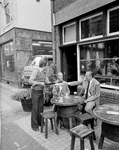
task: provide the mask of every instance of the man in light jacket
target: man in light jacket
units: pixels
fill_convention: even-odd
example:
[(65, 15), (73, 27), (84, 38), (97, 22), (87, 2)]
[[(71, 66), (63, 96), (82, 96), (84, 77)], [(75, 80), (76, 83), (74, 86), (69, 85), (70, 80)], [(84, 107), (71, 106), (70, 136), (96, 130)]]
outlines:
[(84, 100), (85, 108), (84, 108), (86, 112), (90, 114), (95, 118), (95, 123), (94, 121), (95, 126), (97, 124), (97, 120), (93, 113), (93, 111), (94, 107), (98, 106), (100, 102), (100, 84), (94, 77), (94, 75), (92, 71), (87, 71), (85, 75), (85, 80), (83, 81), (82, 88), (79, 94), (79, 95), (84, 97)]

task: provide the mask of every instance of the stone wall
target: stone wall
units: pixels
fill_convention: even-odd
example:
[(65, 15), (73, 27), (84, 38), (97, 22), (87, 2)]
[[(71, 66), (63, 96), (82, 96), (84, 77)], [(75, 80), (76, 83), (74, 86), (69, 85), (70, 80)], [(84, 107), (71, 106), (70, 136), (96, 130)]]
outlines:
[[(119, 91), (115, 90), (112, 90), (101, 88), (100, 102), (101, 105), (104, 104), (110, 103), (115, 104), (119, 104)], [(81, 87), (80, 84), (77, 88), (77, 92), (79, 95), (79, 93), (81, 89)]]

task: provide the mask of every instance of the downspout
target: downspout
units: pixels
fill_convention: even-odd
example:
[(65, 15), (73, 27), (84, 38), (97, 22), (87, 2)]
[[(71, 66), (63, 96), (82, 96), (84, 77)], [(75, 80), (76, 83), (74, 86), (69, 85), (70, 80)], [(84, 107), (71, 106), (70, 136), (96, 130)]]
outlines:
[(52, 43), (53, 57), (53, 63), (57, 64), (56, 63), (56, 56), (55, 43), (55, 26), (54, 28), (55, 24), (55, 8), (54, 1), (56, 0), (51, 0), (51, 19), (52, 33)]

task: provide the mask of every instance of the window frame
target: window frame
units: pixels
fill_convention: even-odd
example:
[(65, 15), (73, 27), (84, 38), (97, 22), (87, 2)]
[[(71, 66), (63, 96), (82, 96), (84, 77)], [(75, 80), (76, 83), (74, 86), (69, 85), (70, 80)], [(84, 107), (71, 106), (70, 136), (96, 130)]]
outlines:
[(107, 10), (107, 36), (115, 35), (119, 34), (119, 31), (111, 33), (109, 33), (109, 15), (110, 11), (112, 11), (118, 9), (119, 9), (119, 6), (115, 6), (117, 7), (114, 7), (110, 9)]
[[(62, 27), (62, 35), (63, 41), (63, 45), (73, 43), (77, 42), (76, 41), (76, 40), (69, 42), (64, 42), (64, 37), (65, 37), (64, 33), (64, 29), (67, 27), (71, 27), (69, 26), (74, 25), (76, 26), (76, 22), (72, 22), (72, 23), (65, 25)], [(75, 29), (75, 34), (76, 32), (76, 27)], [(75, 36), (75, 38), (76, 38), (76, 37)]]
[(81, 39), (81, 32), (82, 34), (81, 27), (81, 22), (94, 17), (101, 15), (103, 15), (103, 12), (102, 12), (95, 14), (84, 18), (79, 20), (79, 40), (82, 41), (90, 40), (99, 38), (103, 37), (103, 34), (98, 36), (90, 37), (83, 39)]

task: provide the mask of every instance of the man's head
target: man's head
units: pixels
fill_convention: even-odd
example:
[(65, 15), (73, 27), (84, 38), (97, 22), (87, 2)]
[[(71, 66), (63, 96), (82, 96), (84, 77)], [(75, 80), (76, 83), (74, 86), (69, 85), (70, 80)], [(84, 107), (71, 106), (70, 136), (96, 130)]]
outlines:
[(41, 67), (41, 68), (46, 66), (48, 61), (47, 57), (43, 57), (40, 62), (39, 67)]
[(85, 75), (85, 76), (88, 81), (92, 81), (90, 80), (92, 79), (94, 75), (92, 71), (87, 71)]
[(62, 72), (58, 72), (57, 75), (57, 79), (62, 82), (63, 80), (63, 76)]

